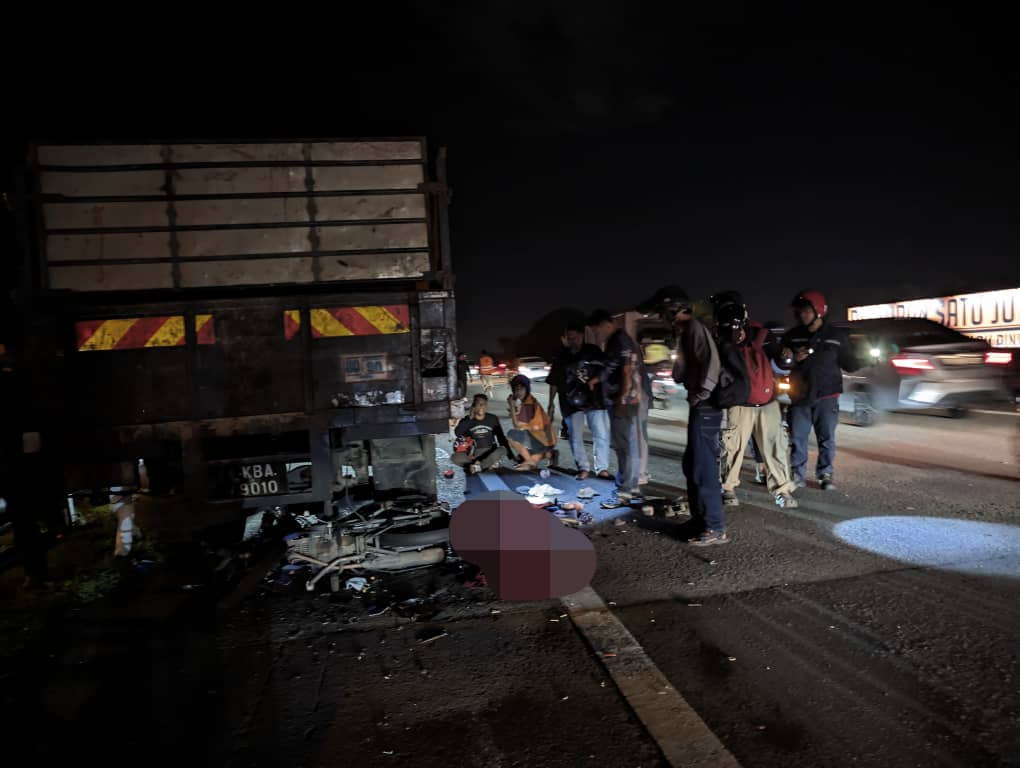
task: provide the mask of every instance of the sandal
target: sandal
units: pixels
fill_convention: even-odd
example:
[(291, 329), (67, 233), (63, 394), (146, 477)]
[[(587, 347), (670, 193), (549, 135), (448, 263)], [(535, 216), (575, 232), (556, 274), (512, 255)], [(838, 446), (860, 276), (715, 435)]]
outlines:
[(603, 470), (597, 473), (597, 477), (601, 479), (612, 479), (612, 475), (610, 474), (608, 470)]
[(584, 481), (590, 477), (590, 472), (586, 470), (582, 470), (577, 473), (576, 479), (580, 481)]

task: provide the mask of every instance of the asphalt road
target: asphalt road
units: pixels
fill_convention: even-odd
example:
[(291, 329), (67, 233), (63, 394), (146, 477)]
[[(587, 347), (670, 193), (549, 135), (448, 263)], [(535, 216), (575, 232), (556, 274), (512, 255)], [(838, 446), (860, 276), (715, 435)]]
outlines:
[[(961, 766), (1020, 766), (1020, 505), (1007, 450), (1016, 418), (980, 416), (960, 421), (906, 415), (869, 430), (843, 425), (838, 430), (837, 492), (803, 489), (797, 510), (779, 510), (746, 473), (739, 507), (726, 510), (731, 544), (699, 551), (683, 543), (684, 520), (630, 514), (587, 531), (599, 555), (593, 587), (663, 675), (745, 768)], [(640, 717), (616, 688), (605, 662), (556, 601), (505, 604), (449, 568), (419, 572), (398, 597), (418, 607), (371, 616), (373, 599), (266, 586), (229, 608), (168, 583), (159, 591), (66, 614), (0, 613), (0, 711), (12, 764), (52, 764), (94, 756), (105, 764), (494, 766), (660, 766), (666, 763)], [(681, 486), (682, 409), (654, 413), (651, 472), (657, 482)], [(462, 475), (440, 481), (440, 493), (455, 504), (463, 498)], [(441, 468), (447, 468), (450, 441), (439, 439)], [(570, 466), (569, 448), (561, 444), (561, 464)], [(49, 738), (28, 738), (43, 723)]]
[[(779, 510), (744, 472), (740, 507), (728, 511), (729, 546), (696, 551), (680, 542), (683, 526), (674, 520), (630, 516), (627, 527), (604, 526), (591, 534), (600, 558), (594, 585), (666, 675), (744, 766), (1020, 766), (1020, 497), (1014, 441), (1020, 420), (1006, 413), (955, 420), (919, 415), (892, 415), (879, 427), (838, 427), (837, 491), (802, 490), (798, 510)], [(656, 481), (683, 486), (678, 457), (683, 445), (683, 408), (653, 413), (651, 472)], [(561, 463), (569, 466), (569, 449), (563, 444)]]

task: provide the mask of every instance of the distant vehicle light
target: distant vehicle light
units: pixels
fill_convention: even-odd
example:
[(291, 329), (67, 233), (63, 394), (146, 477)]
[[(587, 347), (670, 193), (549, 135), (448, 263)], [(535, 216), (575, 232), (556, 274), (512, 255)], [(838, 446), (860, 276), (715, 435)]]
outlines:
[(499, 368), (503, 369), (507, 368), (507, 365), (504, 363), (499, 363), (498, 366)]
[(871, 357), (875, 358), (879, 358), (881, 355), (881, 349), (877, 348), (872, 348), (871, 347), (870, 352)]
[(1012, 362), (1013, 356), (1011, 352), (993, 351), (986, 351), (984, 361), (986, 364), (997, 365), (1008, 365)]
[(778, 391), (790, 391), (791, 385), (789, 381), (779, 381), (777, 387)]
[(670, 371), (658, 371), (655, 375), (659, 378), (668, 378), (672, 375)]
[(677, 354), (676, 352), (672, 352), (671, 351), (670, 356), (671, 361), (675, 361), (677, 358)]
[(900, 372), (910, 374), (918, 374), (927, 371), (934, 371), (934, 366), (930, 360), (924, 357), (904, 356), (896, 356), (890, 359), (893, 366)]

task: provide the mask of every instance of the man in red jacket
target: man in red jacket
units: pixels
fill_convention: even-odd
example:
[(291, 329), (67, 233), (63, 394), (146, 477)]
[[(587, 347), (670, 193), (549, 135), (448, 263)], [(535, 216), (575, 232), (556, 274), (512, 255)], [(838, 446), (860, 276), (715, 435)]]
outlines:
[(719, 352), (722, 366), (733, 374), (740, 384), (739, 404), (727, 408), (727, 425), (722, 431), (722, 462), (721, 467), (723, 503), (728, 506), (737, 506), (739, 502), (735, 493), (748, 441), (753, 436), (760, 450), (766, 469), (767, 487), (780, 508), (795, 508), (799, 505), (792, 495), (796, 487), (791, 480), (788, 461), (789, 447), (787, 436), (783, 427), (781, 410), (776, 398), (772, 360), (781, 357), (781, 348), (773, 334), (759, 324), (749, 322), (746, 306), (737, 298), (718, 302), (715, 309)]

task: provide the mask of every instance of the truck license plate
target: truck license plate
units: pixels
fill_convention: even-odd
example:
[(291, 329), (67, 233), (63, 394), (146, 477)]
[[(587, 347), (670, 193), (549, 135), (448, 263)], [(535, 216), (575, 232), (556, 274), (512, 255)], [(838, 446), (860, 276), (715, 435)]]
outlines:
[(242, 465), (238, 468), (237, 481), (241, 497), (263, 496), (271, 496), (288, 493), (287, 475), (283, 464), (258, 463)]

